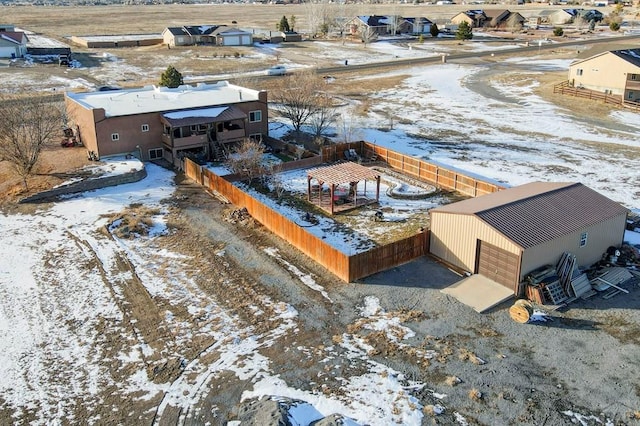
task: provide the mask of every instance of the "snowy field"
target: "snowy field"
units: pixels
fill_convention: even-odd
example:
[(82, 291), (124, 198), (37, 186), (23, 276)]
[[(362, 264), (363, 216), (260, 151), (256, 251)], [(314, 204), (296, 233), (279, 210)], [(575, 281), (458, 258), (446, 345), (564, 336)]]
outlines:
[[(38, 425), (72, 423), (100, 424), (109, 420), (95, 413), (104, 405), (105, 389), (124, 400), (157, 401), (157, 414), (161, 419), (168, 405), (181, 408), (183, 422), (190, 409), (201, 403), (210, 380), (226, 372), (253, 384), (242, 393), (243, 399), (269, 394), (304, 401), (290, 406), (289, 417), (293, 424), (303, 425), (334, 412), (351, 419), (345, 424), (420, 425), (425, 421), (423, 408), (410, 392), (426, 384), (410, 383), (399, 372), (370, 359), (369, 345), (356, 335), (345, 332), (334, 345), (322, 348), (327, 360), (341, 356), (367, 365), (363, 373), (341, 378), (340, 392), (326, 394), (300, 390), (270, 370), (270, 360), (261, 353), (288, 334), (295, 334), (300, 320), (294, 306), (265, 297), (264, 306), (271, 306), (279, 326), (260, 335), (221, 308), (217, 301), (202, 293), (184, 271), (186, 259), (175, 253), (159, 250), (155, 240), (167, 232), (163, 199), (174, 194), (173, 173), (149, 164), (148, 177), (141, 182), (95, 191), (54, 203), (48, 210), (29, 214), (0, 214), (0, 317), (0, 402), (19, 418)], [(545, 101), (535, 94), (535, 74), (551, 70), (566, 70), (570, 61), (515, 57), (499, 66), (500, 72), (488, 80), (490, 90), (479, 93), (476, 78), (496, 65), (473, 63), (444, 64), (397, 71), (408, 76), (399, 87), (372, 94), (377, 108), (366, 117), (352, 116), (364, 138), (379, 145), (512, 185), (533, 181), (579, 181), (634, 210), (640, 210), (639, 160), (640, 156), (640, 114), (614, 109), (609, 118), (617, 124), (614, 129), (575, 119), (569, 112)], [(163, 350), (142, 338), (135, 322), (129, 322), (121, 302), (132, 275), (119, 270), (116, 259), (127, 258), (133, 265), (143, 287), (152, 297), (168, 301), (161, 326), (173, 331), (173, 346)], [(120, 212), (135, 201), (158, 210), (148, 236), (131, 239), (108, 238), (100, 230), (109, 224), (105, 215)], [(357, 315), (363, 327), (382, 332), (401, 343), (414, 334), (395, 314), (386, 312), (375, 297), (365, 297)], [(368, 51), (353, 49), (336, 60), (357, 62), (438, 52), (437, 46), (401, 47), (375, 43)], [(145, 369), (150, 359), (160, 362), (166, 358), (178, 358), (186, 372), (173, 382), (152, 381)], [(118, 75), (157, 75), (158, 70), (141, 70), (110, 57), (95, 74), (107, 84)], [(71, 69), (56, 83), (60, 89), (95, 88), (95, 84), (76, 79)], [(300, 279), (300, 283), (330, 299), (329, 293), (291, 263), (287, 268)], [(216, 344), (194, 357), (185, 353), (192, 339), (212, 337)], [(567, 422), (606, 425), (607, 419), (567, 412)], [(379, 111), (393, 109), (404, 118), (391, 130), (381, 131), (388, 119)], [(381, 202), (395, 212), (389, 216), (400, 218), (407, 206), (384, 196)], [(180, 311), (203, 320), (196, 325), (178, 320)], [(301, 176), (293, 172), (284, 179), (292, 188), (300, 183)], [(431, 396), (445, 401), (431, 408), (437, 412), (444, 409), (447, 396), (435, 393)], [(273, 126), (273, 137), (288, 130), (287, 125)], [(108, 167), (132, 167), (125, 160), (117, 160)], [(79, 404), (87, 414), (82, 418), (72, 417)], [(469, 424), (462, 413), (455, 412), (457, 424)], [(105, 366), (106, 361), (118, 362), (115, 373)], [(355, 101), (341, 112), (351, 117)], [(426, 210), (432, 206), (430, 201), (414, 202)], [(264, 50), (256, 58), (270, 58), (273, 52)], [(266, 248), (268, 256), (278, 257), (277, 249)], [(640, 243), (637, 233), (626, 233), (629, 239)], [(345, 241), (345, 251), (353, 241)], [(433, 354), (417, 353), (426, 358)]]

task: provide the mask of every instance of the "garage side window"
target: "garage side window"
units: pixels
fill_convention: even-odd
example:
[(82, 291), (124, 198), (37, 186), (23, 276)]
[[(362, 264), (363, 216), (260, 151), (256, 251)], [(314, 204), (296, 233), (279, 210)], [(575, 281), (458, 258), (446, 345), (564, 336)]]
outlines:
[(587, 244), (588, 235), (585, 231), (585, 233), (582, 233), (580, 237), (580, 242), (579, 246), (581, 247), (585, 247)]
[(259, 110), (255, 111), (251, 111), (249, 114), (249, 121), (252, 122), (260, 122), (261, 120), (261, 111)]
[(144, 132), (148, 132), (149, 130), (149, 125), (147, 124), (142, 124), (141, 127), (141, 131)]
[(583, 69), (577, 69), (576, 74), (576, 75), (581, 76), (583, 75)]
[(111, 136), (111, 140), (114, 141), (119, 141), (120, 137), (119, 139), (119, 133), (112, 133)]

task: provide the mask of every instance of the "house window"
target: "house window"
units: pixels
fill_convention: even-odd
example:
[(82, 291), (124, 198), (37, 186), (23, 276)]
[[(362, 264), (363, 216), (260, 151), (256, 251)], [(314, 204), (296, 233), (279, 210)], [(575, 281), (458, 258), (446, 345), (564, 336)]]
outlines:
[(119, 138), (119, 133), (112, 133), (111, 136), (111, 140), (113, 141), (117, 141), (121, 138)]
[(261, 111), (257, 110), (258, 111), (251, 111), (249, 114), (249, 121), (252, 122), (260, 122), (261, 120)]
[(163, 149), (161, 148), (154, 148), (149, 150), (149, 156), (150, 160), (160, 159), (163, 158)]
[(144, 132), (148, 132), (149, 130), (149, 125), (147, 124), (142, 124), (141, 127), (141, 131)]
[(251, 141), (261, 143), (262, 141), (262, 134), (260, 133), (255, 133), (249, 135)]
[(634, 99), (634, 93), (633, 91), (629, 91), (628, 94), (628, 99)]
[(585, 232), (580, 235), (580, 242), (579, 246), (581, 247), (585, 247), (587, 244), (588, 234)]
[(578, 76), (582, 76), (583, 74), (583, 69), (577, 69), (576, 71), (576, 75)]
[(636, 74), (631, 74), (631, 75), (630, 79), (635, 81), (636, 80), (640, 80), (640, 75)]

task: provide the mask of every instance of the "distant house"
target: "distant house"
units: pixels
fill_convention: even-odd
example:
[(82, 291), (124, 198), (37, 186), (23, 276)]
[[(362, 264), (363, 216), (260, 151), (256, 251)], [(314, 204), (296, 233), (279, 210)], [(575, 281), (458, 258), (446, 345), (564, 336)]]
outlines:
[(451, 18), (451, 23), (455, 25), (459, 25), (463, 22), (466, 22), (470, 27), (475, 28), (479, 28), (484, 27), (488, 20), (486, 13), (482, 10), (466, 10), (468, 11), (461, 12)]
[(0, 31), (0, 57), (5, 58), (22, 58), (27, 52), (27, 45), (28, 39), (25, 33), (18, 31), (14, 31), (12, 26), (12, 30)]
[(400, 16), (396, 15), (383, 16), (377, 15), (372, 15), (370, 16), (359, 16), (354, 18), (347, 22), (347, 26), (349, 34), (354, 35), (362, 34), (367, 31), (371, 31), (378, 35), (391, 35), (412, 33), (413, 25)]
[(229, 152), (235, 144), (247, 139), (260, 140), (268, 134), (267, 92), (254, 90), (223, 82), (212, 84), (185, 85), (175, 88), (148, 86), (141, 88), (77, 93), (67, 92), (65, 96), (66, 111), (70, 121), (77, 126), (82, 143), (88, 151), (98, 158), (114, 155), (135, 154), (145, 160), (164, 159), (179, 167), (181, 158), (185, 156), (206, 159), (220, 159), (220, 153)]
[(560, 9), (556, 10), (548, 16), (548, 22), (553, 25), (562, 25), (572, 23), (578, 15), (578, 9)]
[(165, 44), (170, 47), (179, 46), (188, 46), (200, 44), (215, 44), (215, 37), (212, 33), (221, 26), (217, 25), (193, 25), (195, 26), (167, 27), (162, 33), (164, 45)]
[(424, 17), (409, 17), (405, 18), (405, 20), (409, 25), (408, 33), (419, 35), (420, 34), (430, 34), (431, 28), (434, 22)]
[(569, 67), (569, 83), (576, 87), (581, 87), (606, 93), (621, 96), (623, 101), (640, 102), (640, 48), (632, 49), (609, 51), (598, 54), (591, 57), (573, 62)]
[(599, 11), (594, 9), (587, 9), (585, 10), (578, 10), (578, 17), (585, 21), (585, 22), (589, 22), (593, 21), (597, 23), (602, 21), (604, 19), (604, 15)]
[(484, 12), (487, 19), (485, 22), (485, 27), (489, 28), (504, 29), (510, 29), (518, 27), (522, 27), (526, 19), (521, 14), (507, 10), (491, 9), (493, 10), (485, 10)]
[(182, 46), (188, 46), (201, 44), (231, 46), (250, 46), (253, 42), (253, 35), (249, 32), (237, 28), (224, 25), (192, 25), (194, 26), (168, 27), (162, 32), (163, 43), (169, 47)]
[(286, 31), (281, 33), (284, 42), (298, 42), (302, 41), (302, 36), (301, 34), (294, 31)]
[(517, 293), (519, 284), (529, 272), (548, 264), (555, 265), (566, 251), (575, 255), (579, 266), (588, 266), (600, 260), (610, 246), (619, 247), (623, 240), (628, 210), (618, 203), (579, 183), (558, 183), (534, 182), (451, 204), (430, 210), (431, 223), (430, 252), (445, 261), (470, 273), (483, 275)]

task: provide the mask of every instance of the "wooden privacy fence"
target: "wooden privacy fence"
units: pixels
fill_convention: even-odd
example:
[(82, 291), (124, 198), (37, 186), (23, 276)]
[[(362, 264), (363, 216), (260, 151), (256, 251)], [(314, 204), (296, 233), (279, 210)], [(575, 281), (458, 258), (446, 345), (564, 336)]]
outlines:
[(239, 208), (246, 208), (250, 215), (271, 232), (291, 244), (313, 260), (324, 267), (344, 281), (351, 282), (375, 273), (401, 264), (426, 254), (428, 250), (429, 232), (422, 232), (415, 235), (393, 243), (375, 248), (367, 252), (355, 254), (350, 256), (336, 249), (326, 242), (299, 225), (293, 220), (284, 216), (240, 189), (227, 180), (185, 158), (184, 163), (184, 171), (186, 176), (213, 191), (218, 193)]
[(428, 182), (439, 188), (456, 191), (462, 194), (474, 197), (491, 193), (504, 189), (505, 187), (495, 183), (489, 182), (449, 169), (434, 164), (427, 161), (406, 155), (397, 152), (368, 142), (361, 141), (349, 143), (332, 145), (323, 148), (322, 156), (325, 161), (335, 161), (344, 159), (344, 150), (355, 149), (364, 161), (373, 161), (385, 163), (389, 167), (409, 176)]
[(623, 105), (622, 97), (619, 95), (608, 94), (588, 89), (573, 86), (567, 81), (554, 85), (554, 93), (560, 93), (560, 94), (600, 101), (620, 106)]

